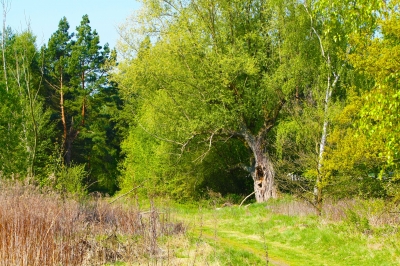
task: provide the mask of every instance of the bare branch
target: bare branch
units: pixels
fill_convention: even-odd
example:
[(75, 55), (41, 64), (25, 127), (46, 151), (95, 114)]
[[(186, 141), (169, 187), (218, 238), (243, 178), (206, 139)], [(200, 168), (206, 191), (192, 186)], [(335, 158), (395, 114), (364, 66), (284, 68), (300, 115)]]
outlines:
[(181, 148), (181, 154), (179, 155), (182, 155), (186, 147), (191, 141), (196, 135), (197, 137), (197, 134), (194, 134), (189, 138), (188, 139), (185, 143), (184, 142)]
[(199, 160), (200, 160), (200, 162), (202, 161), (209, 152), (210, 151), (212, 146), (212, 142), (215, 132), (212, 132), (210, 137), (206, 140), (208, 141), (209, 140), (208, 150), (194, 160), (193, 162), (195, 162)]
[(317, 37), (318, 38), (321, 50), (321, 53), (324, 58), (326, 58), (325, 53), (325, 52), (322, 41), (319, 35), (313, 25), (313, 19), (311, 13), (310, 14), (309, 10), (305, 4), (304, 2), (303, 5), (307, 13), (310, 17), (311, 25), (311, 29), (312, 29), (314, 33)]
[(47, 84), (51, 87), (56, 90), (59, 90), (61, 88), (51, 83), (45, 78), (46, 79), (44, 79)]
[(123, 197), (131, 193), (138, 188), (142, 186), (143, 185), (138, 185), (140, 186), (137, 186), (133, 188), (127, 192), (119, 196), (110, 202), (108, 203), (110, 204), (114, 203), (114, 202)]
[(321, 53), (324, 58), (326, 58), (325, 53), (325, 52), (322, 41), (319, 35), (313, 26), (312, 25), (312, 29), (317, 37), (319, 41), (320, 45)]
[(286, 100), (282, 98), (276, 106), (274, 110), (273, 109), (272, 117), (268, 119), (264, 122), (264, 130), (269, 130), (275, 123), (277, 119), (279, 114), (286, 102)]
[(8, 82), (6, 61), (5, 54), (5, 48), (6, 50), (5, 44), (5, 40), (7, 36), (6, 31), (6, 18), (11, 6), (11, 4), (9, 1), (5, 0), (1, 0), (3, 11), (3, 21), (2, 40), (2, 48), (3, 66), (4, 76), (5, 80), (6, 90), (8, 93)]
[(256, 193), (255, 192), (254, 190), (253, 192), (244, 198), (240, 204), (239, 207), (241, 207), (244, 202), (251, 196)]
[(176, 144), (180, 146), (186, 145), (184, 144), (186, 143), (182, 143), (172, 140), (160, 137), (152, 133), (151, 133), (147, 130), (139, 123), (138, 123), (141, 128), (148, 134), (152, 136), (157, 139), (171, 143)]

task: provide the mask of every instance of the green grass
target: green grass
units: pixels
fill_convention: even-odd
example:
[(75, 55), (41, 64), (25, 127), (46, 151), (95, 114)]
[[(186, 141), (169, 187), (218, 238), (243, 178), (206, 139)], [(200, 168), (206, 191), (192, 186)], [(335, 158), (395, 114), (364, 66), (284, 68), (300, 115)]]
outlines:
[[(209, 244), (213, 249), (207, 260), (212, 264), (225, 265), (261, 265), (266, 264), (266, 251), (271, 265), (390, 265), (400, 265), (399, 238), (395, 230), (391, 231), (380, 229), (386, 232), (390, 232), (385, 235), (377, 228), (371, 233), (364, 233), (356, 228), (358, 227), (346, 221), (332, 222), (314, 215), (298, 216), (292, 216), (274, 213), (266, 208), (267, 204), (252, 204), (245, 208), (236, 206), (218, 209), (183, 205), (174, 205), (172, 212), (176, 219), (185, 221), (189, 227), (189, 235), (194, 242), (203, 241)], [(286, 204), (284, 201), (276, 204)]]
[[(266, 265), (267, 258), (270, 265), (282, 266), (287, 265), (380, 265), (400, 265), (400, 236), (398, 223), (393, 223), (388, 220), (376, 222), (376, 218), (382, 214), (381, 202), (374, 203), (374, 201), (347, 202), (336, 205), (332, 203), (327, 209), (333, 215), (316, 216), (306, 204), (297, 202), (290, 197), (262, 204), (253, 203), (245, 207), (234, 206), (223, 208), (215, 208), (216, 204), (211, 201), (202, 201), (194, 203), (179, 204), (166, 200), (152, 200), (154, 206), (168, 217), (168, 221), (172, 223), (183, 222), (186, 228), (186, 233), (182, 234), (157, 237), (157, 242), (160, 247), (168, 252), (168, 256), (160, 259), (148, 258), (148, 265)], [(143, 211), (151, 208), (150, 201), (143, 200), (140, 204)], [(141, 264), (125, 264), (121, 262), (108, 265), (143, 265)]]

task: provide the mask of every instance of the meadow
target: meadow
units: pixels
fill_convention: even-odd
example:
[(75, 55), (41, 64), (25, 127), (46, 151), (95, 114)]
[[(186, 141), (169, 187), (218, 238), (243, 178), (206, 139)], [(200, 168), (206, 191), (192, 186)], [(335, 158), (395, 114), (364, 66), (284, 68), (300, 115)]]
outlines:
[(239, 206), (229, 199), (215, 194), (207, 199), (183, 204), (162, 198), (139, 199), (134, 194), (119, 198), (109, 198), (94, 194), (88, 197), (79, 198), (57, 194), (51, 191), (45, 191), (28, 185), (1, 183), (0, 206), (0, 265), (279, 265), (400, 265), (400, 239), (399, 226), (400, 218), (395, 206), (381, 200), (343, 200), (335, 202), (326, 202), (322, 216), (316, 216), (314, 210), (306, 203), (287, 196), (261, 204), (255, 203)]

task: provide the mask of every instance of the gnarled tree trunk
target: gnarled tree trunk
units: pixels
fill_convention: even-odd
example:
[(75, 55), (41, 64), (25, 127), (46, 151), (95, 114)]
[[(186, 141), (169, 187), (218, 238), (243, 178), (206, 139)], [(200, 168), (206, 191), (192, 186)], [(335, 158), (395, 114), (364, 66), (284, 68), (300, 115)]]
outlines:
[(265, 202), (272, 198), (277, 198), (277, 190), (274, 179), (275, 173), (271, 162), (268, 156), (264, 151), (265, 141), (265, 134), (260, 134), (257, 136), (253, 136), (250, 132), (246, 131), (244, 135), (246, 141), (253, 153), (254, 157), (254, 164), (251, 168), (251, 175), (253, 179), (254, 183), (254, 187), (255, 197), (257, 202)]
[(277, 198), (277, 191), (274, 180), (274, 170), (272, 165), (266, 155), (259, 159), (261, 160), (255, 165), (257, 165), (251, 175), (252, 175), (254, 182), (254, 190), (257, 203), (258, 202), (264, 202), (272, 198)]

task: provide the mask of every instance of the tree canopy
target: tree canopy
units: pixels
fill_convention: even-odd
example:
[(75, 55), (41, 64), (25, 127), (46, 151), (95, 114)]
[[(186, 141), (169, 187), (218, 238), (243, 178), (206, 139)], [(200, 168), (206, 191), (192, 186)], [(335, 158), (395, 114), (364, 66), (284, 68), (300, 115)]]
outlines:
[(226, 194), (235, 193), (244, 196), (254, 192), (256, 201), (261, 202), (277, 197), (282, 193), (290, 193), (309, 201), (320, 214), (324, 197), (345, 197), (352, 194), (362, 197), (398, 198), (400, 133), (399, 128), (399, 1), (372, 1), (218, 0), (144, 0), (142, 10), (120, 27), (119, 54), (107, 44), (101, 46), (98, 32), (91, 27), (89, 18), (86, 14), (73, 32), (66, 17), (62, 18), (46, 45), (37, 48), (35, 34), (30, 29), (19, 33), (3, 27), (0, 85), (0, 135), (0, 169), (2, 177), (25, 179), (42, 186), (52, 186), (62, 191), (78, 192), (97, 191), (114, 194), (117, 190), (130, 191), (136, 187), (141, 193), (166, 195), (182, 200), (200, 197), (210, 190)]

